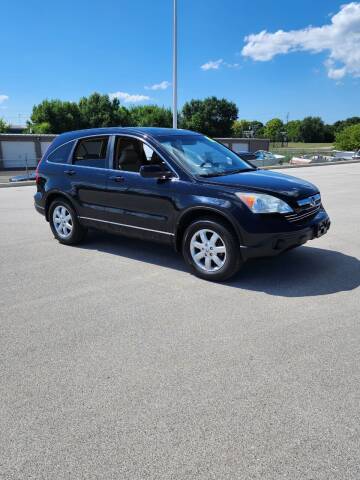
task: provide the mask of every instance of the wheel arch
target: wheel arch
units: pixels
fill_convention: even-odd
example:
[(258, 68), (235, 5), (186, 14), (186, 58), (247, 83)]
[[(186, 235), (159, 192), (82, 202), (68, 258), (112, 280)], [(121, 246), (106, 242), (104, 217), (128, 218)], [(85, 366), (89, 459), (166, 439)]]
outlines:
[(49, 212), (50, 206), (53, 202), (57, 198), (66, 200), (72, 207), (75, 211), (77, 214), (77, 210), (71, 197), (68, 195), (62, 192), (58, 191), (52, 191), (47, 195), (45, 203), (45, 217), (48, 222), (49, 220)]
[(177, 251), (181, 251), (181, 248), (183, 236), (187, 227), (194, 221), (206, 218), (207, 219), (211, 219), (219, 221), (227, 226), (233, 233), (239, 242), (240, 245), (242, 243), (241, 234), (234, 221), (231, 216), (225, 213), (214, 208), (208, 207), (193, 207), (185, 211), (181, 216), (178, 221), (176, 229), (175, 238), (175, 248)]

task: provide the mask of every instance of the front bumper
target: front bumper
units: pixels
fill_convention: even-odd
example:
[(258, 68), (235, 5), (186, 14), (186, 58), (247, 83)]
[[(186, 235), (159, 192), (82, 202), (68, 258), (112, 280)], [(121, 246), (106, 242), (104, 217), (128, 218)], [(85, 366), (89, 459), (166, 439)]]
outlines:
[(263, 235), (262, 238), (258, 238), (256, 243), (251, 245), (241, 246), (242, 257), (245, 260), (252, 258), (260, 257), (275, 256), (287, 250), (304, 244), (308, 241), (326, 234), (330, 227), (331, 223), (326, 211), (322, 210), (314, 218), (309, 225), (304, 228), (290, 232), (285, 232), (267, 235)]

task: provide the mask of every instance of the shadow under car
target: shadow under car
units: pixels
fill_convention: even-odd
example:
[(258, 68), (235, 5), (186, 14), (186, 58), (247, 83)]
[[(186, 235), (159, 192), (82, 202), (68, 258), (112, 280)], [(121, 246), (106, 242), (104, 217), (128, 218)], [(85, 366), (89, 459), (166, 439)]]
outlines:
[[(360, 285), (360, 262), (358, 258), (339, 252), (315, 247), (303, 246), (274, 257), (253, 259), (245, 263), (238, 275), (231, 281), (224, 284), (230, 287), (262, 292), (275, 296), (292, 297), (318, 296), (353, 290)], [(176, 253), (171, 247), (135, 239), (99, 232), (91, 231), (84, 243), (78, 246), (78, 248), (101, 251), (113, 255), (119, 256), (181, 271), (187, 271), (180, 254)]]

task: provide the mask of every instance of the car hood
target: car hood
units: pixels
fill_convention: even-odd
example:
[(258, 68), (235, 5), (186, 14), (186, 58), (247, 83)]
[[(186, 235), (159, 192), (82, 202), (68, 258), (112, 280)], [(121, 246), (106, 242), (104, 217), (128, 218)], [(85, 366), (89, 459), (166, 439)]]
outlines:
[(309, 182), (292, 176), (268, 170), (256, 170), (252, 171), (203, 179), (206, 183), (220, 185), (225, 187), (236, 188), (243, 191), (259, 191), (285, 197), (298, 198), (304, 198), (318, 193), (319, 191), (317, 187)]

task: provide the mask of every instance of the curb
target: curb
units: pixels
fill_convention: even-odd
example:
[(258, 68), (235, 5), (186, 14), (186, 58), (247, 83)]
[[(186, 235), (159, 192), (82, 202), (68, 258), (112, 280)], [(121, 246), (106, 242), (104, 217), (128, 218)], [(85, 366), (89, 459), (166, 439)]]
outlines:
[(36, 184), (35, 181), (24, 181), (20, 182), (14, 182), (0, 183), (0, 188), (7, 188), (16, 187), (27, 186), (31, 186)]

